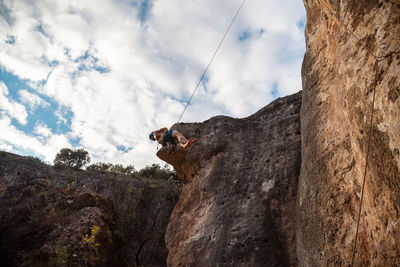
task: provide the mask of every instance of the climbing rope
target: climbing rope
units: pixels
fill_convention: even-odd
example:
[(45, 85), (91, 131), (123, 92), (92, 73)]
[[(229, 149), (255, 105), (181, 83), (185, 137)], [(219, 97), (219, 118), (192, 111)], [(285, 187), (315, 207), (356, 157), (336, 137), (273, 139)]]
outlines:
[[(376, 88), (376, 83), (373, 89), (373, 95), (371, 109), (371, 115), (369, 125), (369, 130), (368, 134), (367, 147), (365, 164), (362, 187), (361, 192), (359, 209), (358, 214), (356, 231), (355, 235), (353, 248), (351, 262), (351, 266), (353, 266), (356, 252), (358, 235), (361, 215), (362, 208), (364, 195), (364, 192), (368, 167), (368, 163), (371, 144), (372, 133), (373, 129), (373, 124), (375, 104)], [(347, 25), (343, 25), (340, 19), (333, 10), (331, 11), (332, 15), (336, 18), (340, 26), (345, 28), (357, 41), (357, 42), (361, 42), (361, 40)], [(375, 59), (375, 63), (381, 61), (399, 50), (400, 46), (399, 45), (396, 49), (385, 55), (381, 56), (372, 55)]]
[(375, 91), (376, 85), (373, 90), (373, 96), (371, 110), (371, 115), (369, 127), (368, 139), (367, 144), (366, 159), (364, 171), (363, 181), (361, 193), (359, 209), (357, 223), (356, 232), (354, 242), (353, 251), (352, 255), (351, 266), (353, 266), (355, 256), (359, 229), (359, 226), (361, 214), (363, 202), (365, 184), (368, 166), (368, 162), (371, 143), (372, 130), (374, 113), (375, 98), (375, 94), (376, 90)]
[[(373, 127), (374, 110), (375, 104), (376, 88), (376, 84), (373, 89), (373, 95), (371, 109), (371, 114), (369, 126), (366, 155), (365, 158), (365, 162), (363, 178), (359, 207), (357, 221), (356, 231), (355, 235), (353, 248), (351, 262), (351, 267), (353, 266), (356, 253), (358, 235), (362, 209), (363, 203), (365, 185), (368, 167), (368, 163), (369, 155), (371, 144), (371, 139)], [(345, 29), (358, 41), (356, 42), (361, 42), (361, 39), (346, 25), (345, 24)], [(336, 18), (341, 26), (343, 26), (340, 19), (335, 15), (337, 14), (333, 14)], [(375, 62), (378, 62), (378, 56), (374, 55), (372, 56), (375, 58)]]
[(201, 82), (205, 76), (209, 68), (217, 53), (225, 39), (233, 24), (236, 19), (246, 0), (243, 0), (231, 22), (226, 31), (222, 39), (216, 49), (208, 64), (200, 78), (192, 94), (186, 104), (177, 122), (178, 123), (179, 123), (182, 117), (191, 101), (199, 86)]

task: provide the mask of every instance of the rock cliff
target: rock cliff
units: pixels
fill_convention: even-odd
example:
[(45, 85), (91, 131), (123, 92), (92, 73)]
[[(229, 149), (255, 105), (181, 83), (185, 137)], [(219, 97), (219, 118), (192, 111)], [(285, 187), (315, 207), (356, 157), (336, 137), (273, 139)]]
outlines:
[[(170, 266), (295, 266), (349, 266), (354, 259), (354, 266), (400, 266), (400, 81), (400, 5), (398, 1), (303, 0), (307, 12), (306, 43), (307, 49), (302, 66), (303, 92), (300, 102), (300, 93), (274, 102), (250, 117), (241, 120), (218, 116), (200, 124), (181, 124), (173, 126), (189, 137), (199, 138), (199, 142), (187, 151), (179, 149), (171, 152), (165, 147), (157, 155), (174, 166), (184, 183), (183, 191), (169, 223), (166, 240), (169, 251), (168, 262)], [(301, 143), (299, 125), (299, 112), (301, 102)], [(360, 199), (365, 176), (363, 203)], [(355, 239), (359, 224), (357, 243)]]
[(180, 192), (180, 185), (172, 181), (151, 179), (140, 177), (136, 174), (128, 175), (67, 169), (56, 169), (30, 157), (24, 157), (0, 151), (0, 266), (165, 266), (167, 253), (164, 237), (168, 220)]
[(166, 243), (169, 251), (168, 266), (295, 266), (297, 262), (295, 243), (295, 211), (298, 179), (301, 161), (300, 152), (300, 116), (301, 92), (276, 100), (250, 117), (238, 119), (222, 116), (215, 117), (202, 123), (177, 124), (173, 127), (181, 132), (186, 136), (198, 138), (200, 140), (187, 150), (178, 148), (172, 152), (166, 147), (161, 149), (157, 154), (160, 158), (174, 166), (184, 184), (180, 198), (171, 216), (166, 235)]
[[(301, 114), (302, 148), (302, 164), (299, 182), (299, 193), (297, 219), (297, 250), (300, 266), (348, 266), (351, 262), (352, 252), (356, 231), (365, 166), (369, 134), (371, 139), (365, 188), (355, 257), (353, 266), (400, 266), (400, 260), (400, 106), (400, 84), (399, 80), (400, 60), (400, 1), (372, 1), (303, 0), (307, 13), (306, 39), (307, 50), (302, 67), (303, 91)], [(369, 130), (374, 93), (375, 95), (372, 129)]]
[[(166, 249), (162, 238), (169, 218), (165, 238), (170, 266), (350, 266), (354, 255), (354, 266), (400, 266), (400, 2), (393, 0), (352, 1), (348, 0), (303, 0), (307, 12), (306, 49), (302, 70), (303, 91), (273, 102), (250, 117), (240, 119), (218, 116), (201, 123), (183, 123), (172, 126), (188, 137), (200, 140), (187, 150), (164, 147), (156, 155), (174, 166), (183, 183), (183, 189), (170, 218), (170, 213), (180, 189), (176, 184), (108, 174), (56, 170), (33, 159), (0, 152), (0, 263), (10, 266), (54, 265), (117, 266), (137, 265), (158, 266), (165, 264)], [(360, 206), (361, 208), (357, 244), (353, 255)], [(360, 199), (365, 177), (363, 204)]]

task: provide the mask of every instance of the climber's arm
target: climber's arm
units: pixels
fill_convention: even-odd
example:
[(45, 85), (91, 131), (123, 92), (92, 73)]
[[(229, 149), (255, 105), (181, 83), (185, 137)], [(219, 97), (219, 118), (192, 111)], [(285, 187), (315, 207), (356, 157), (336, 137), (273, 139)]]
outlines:
[(169, 130), (165, 127), (163, 128), (162, 128), (156, 131), (155, 132), (156, 136), (158, 134), (160, 134), (166, 130)]

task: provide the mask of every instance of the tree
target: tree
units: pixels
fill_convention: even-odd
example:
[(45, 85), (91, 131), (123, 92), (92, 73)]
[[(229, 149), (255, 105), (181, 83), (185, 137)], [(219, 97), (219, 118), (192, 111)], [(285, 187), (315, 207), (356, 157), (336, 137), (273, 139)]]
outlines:
[(152, 164), (151, 166), (147, 166), (142, 169), (138, 172), (140, 176), (148, 179), (152, 179), (167, 180), (171, 178), (178, 180), (179, 179), (176, 173), (175, 172), (170, 170), (166, 164), (163, 169), (159, 164)]
[(60, 151), (56, 156), (54, 160), (54, 166), (57, 167), (68, 167), (76, 169), (80, 169), (84, 166), (90, 162), (90, 158), (89, 154), (86, 150), (79, 148), (81, 149), (72, 150), (68, 148), (64, 148), (60, 150)]

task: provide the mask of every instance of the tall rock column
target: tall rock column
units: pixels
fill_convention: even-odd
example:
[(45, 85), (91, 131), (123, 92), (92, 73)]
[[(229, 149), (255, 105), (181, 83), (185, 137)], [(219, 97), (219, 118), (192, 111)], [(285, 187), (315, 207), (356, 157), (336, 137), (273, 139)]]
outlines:
[[(297, 252), (300, 266), (348, 266), (351, 261), (357, 223), (369, 135), (371, 135), (371, 142), (365, 188), (354, 266), (400, 266), (400, 81), (400, 5), (398, 1), (303, 0), (307, 13), (307, 24), (306, 28), (307, 50), (302, 67), (303, 95), (301, 112), (302, 146), (302, 164), (299, 184), (297, 220)], [(371, 131), (369, 131), (372, 102), (375, 93), (374, 117)]]
[(188, 137), (200, 138), (189, 150), (177, 149), (172, 152), (165, 148), (161, 149), (157, 154), (163, 160), (173, 165), (184, 183), (180, 198), (171, 216), (166, 235), (166, 243), (169, 251), (168, 258), (168, 266), (296, 266), (297, 260), (295, 245), (295, 212), (298, 176), (300, 172), (300, 113), (301, 93), (278, 99), (248, 118), (236, 119), (223, 116), (215, 117), (202, 123), (180, 124), (173, 126)]

